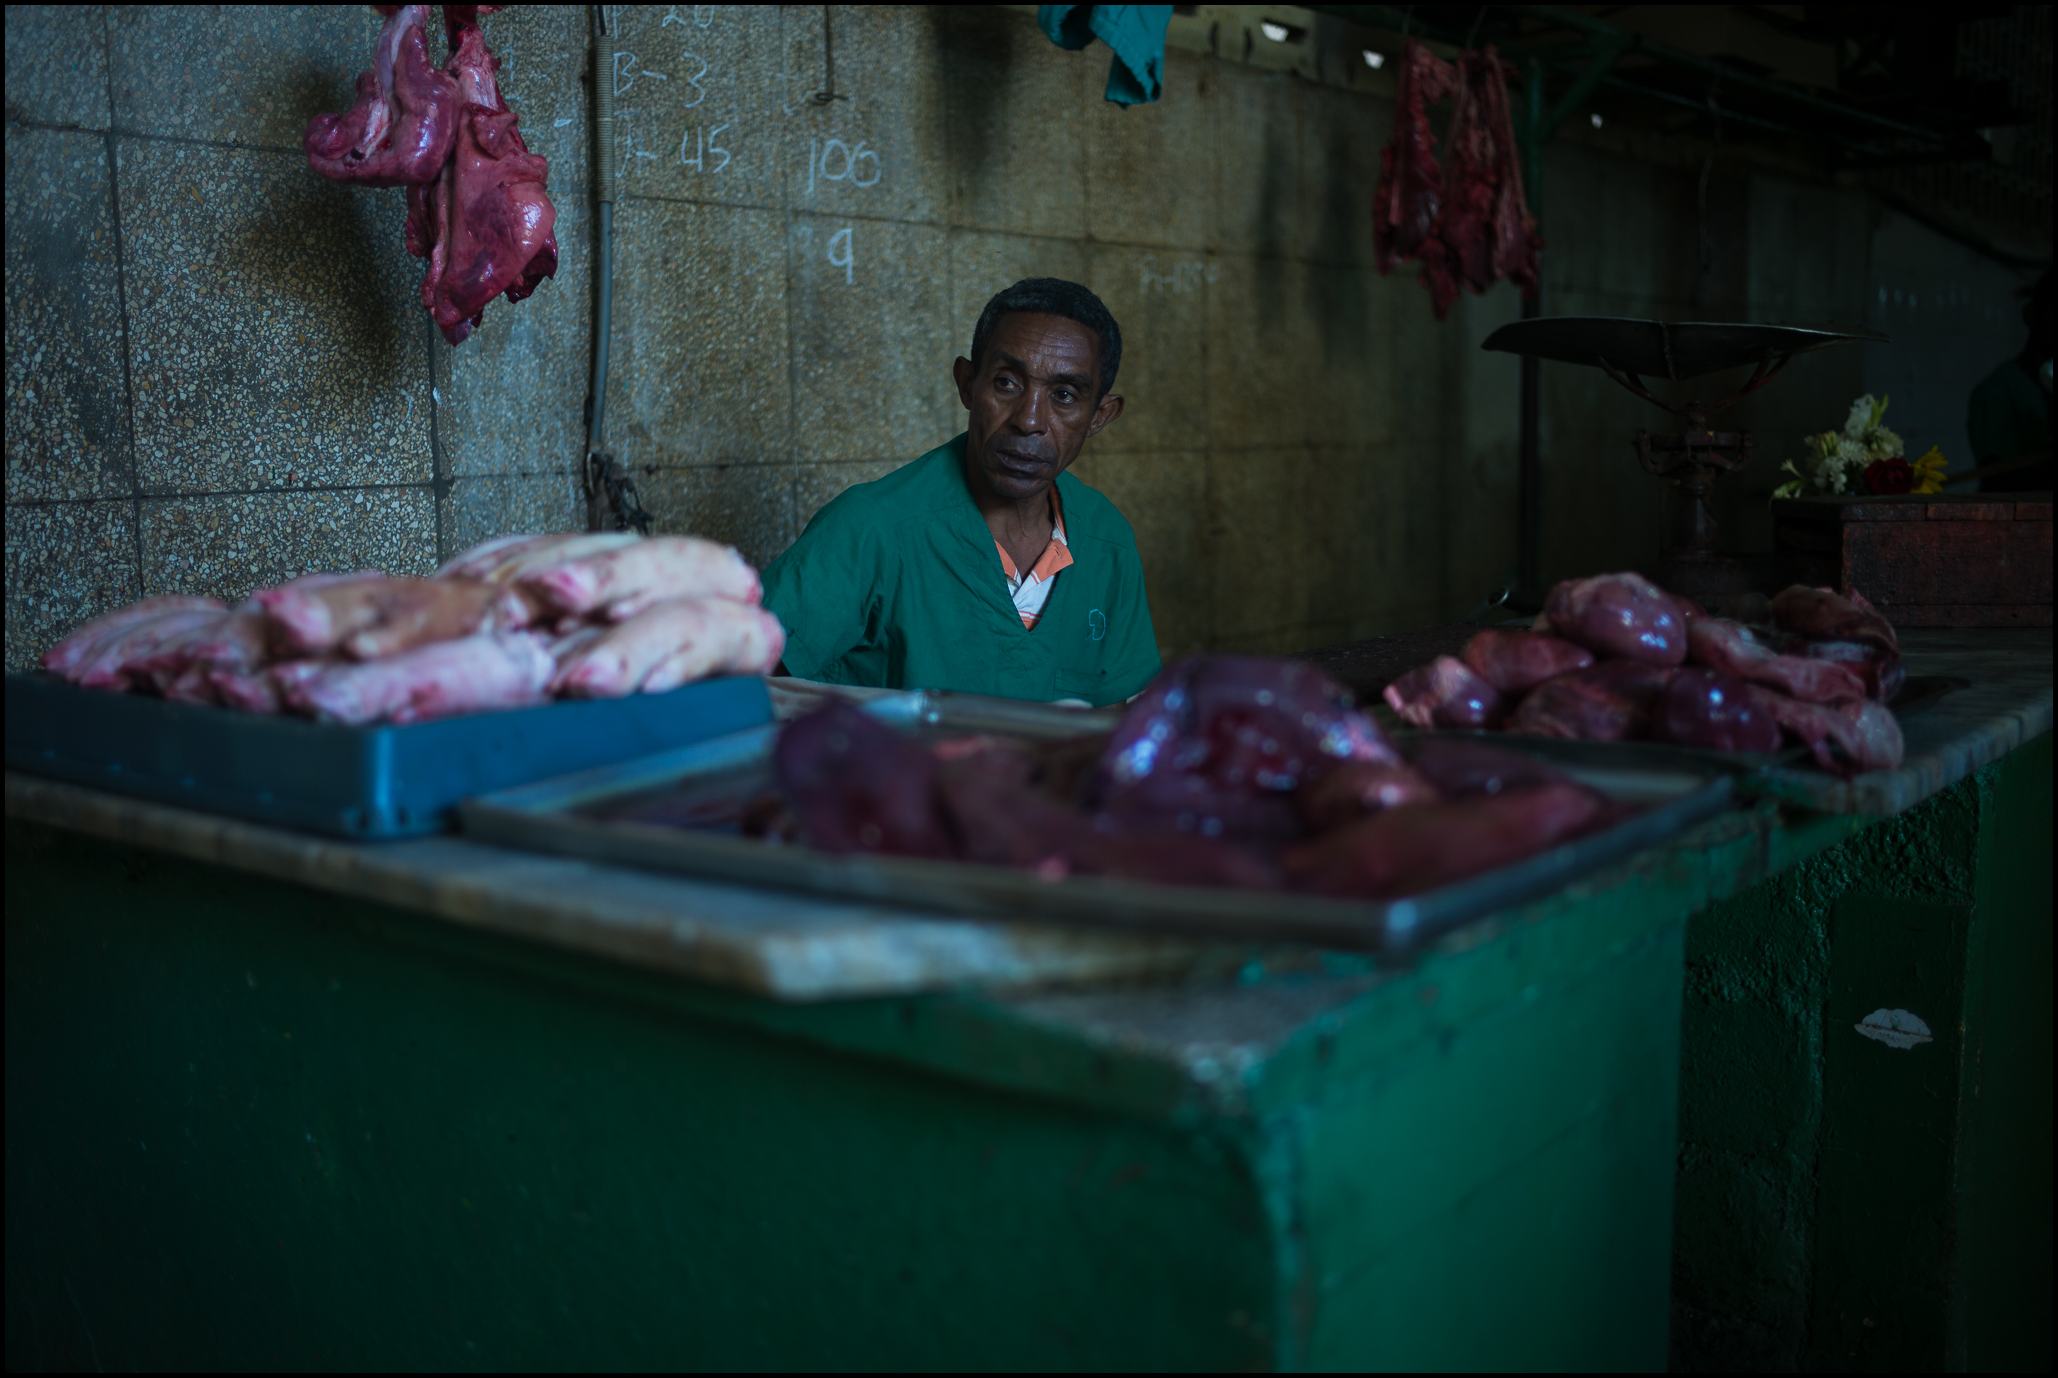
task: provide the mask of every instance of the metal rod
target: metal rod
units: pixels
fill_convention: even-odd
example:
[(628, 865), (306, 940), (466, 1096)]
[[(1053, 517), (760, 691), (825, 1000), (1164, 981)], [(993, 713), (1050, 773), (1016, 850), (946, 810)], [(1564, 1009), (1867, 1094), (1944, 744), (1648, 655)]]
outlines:
[(1862, 122), (1907, 136), (1934, 139), (1940, 137), (1939, 132), (1870, 113), (1846, 104), (1810, 95), (1793, 84), (1752, 76), (1708, 59), (1652, 41), (1640, 34), (1554, 6), (1534, 6), (1525, 8), (1524, 14), (1599, 37), (1616, 37), (1624, 40), (1626, 52), (1640, 53), (1667, 64), (1702, 73), (1737, 86), (1776, 96), (1808, 109), (1831, 116)]
[(1589, 50), (1590, 62), (1543, 121), (1540, 137), (1547, 141), (1573, 112), (1587, 99), (1598, 84), (1606, 77), (1623, 50), (1624, 44), (1620, 39), (1600, 39)]
[[(1540, 361), (1531, 354), (1521, 359), (1518, 468), (1518, 538), (1515, 598), (1526, 605), (1541, 606), (1540, 572), (1541, 566)], [(1542, 63), (1533, 57), (1527, 61), (1525, 75), (1525, 137), (1521, 140), (1525, 189), (1532, 214), (1542, 228), (1541, 165), (1544, 81)], [(1533, 319), (1541, 316), (1541, 274), (1536, 292), (1523, 296), (1522, 319)]]
[[(1911, 125), (1808, 93), (1791, 84), (1752, 76), (1721, 64), (1653, 42), (1641, 35), (1608, 23), (1552, 6), (1508, 7), (1523, 18), (1594, 36), (1619, 39), (1622, 44), (1618, 57), (1633, 53), (1785, 100), (1821, 115), (1867, 124), (1902, 135), (1935, 142), (1948, 140), (1947, 132)], [(1406, 18), (1392, 6), (1310, 6), (1311, 11), (1390, 31), (1400, 28)], [(1809, 134), (1820, 126), (1768, 121), (1764, 126), (1788, 134)], [(1456, 42), (1453, 32), (1417, 21), (1416, 27), (1444, 43)], [(1645, 95), (1659, 96), (1648, 87), (1632, 87)]]
[(586, 451), (579, 466), (582, 486), (587, 498), (588, 530), (607, 530), (603, 452), (611, 332), (612, 282), (612, 218), (616, 189), (612, 15), (606, 5), (593, 6), (593, 101), (595, 118), (593, 188), (595, 219), (594, 329), (591, 358), (591, 375), (586, 409), (587, 429)]

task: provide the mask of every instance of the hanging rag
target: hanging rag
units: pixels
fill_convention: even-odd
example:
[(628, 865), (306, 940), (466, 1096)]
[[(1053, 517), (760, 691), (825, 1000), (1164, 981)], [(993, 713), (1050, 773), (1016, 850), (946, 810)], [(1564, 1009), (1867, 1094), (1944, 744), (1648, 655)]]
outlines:
[(1155, 102), (1162, 90), (1166, 33), (1175, 7), (1168, 5), (1041, 5), (1038, 14), (1039, 25), (1050, 41), (1067, 50), (1081, 50), (1097, 37), (1114, 52), (1105, 94), (1108, 101), (1124, 106)]

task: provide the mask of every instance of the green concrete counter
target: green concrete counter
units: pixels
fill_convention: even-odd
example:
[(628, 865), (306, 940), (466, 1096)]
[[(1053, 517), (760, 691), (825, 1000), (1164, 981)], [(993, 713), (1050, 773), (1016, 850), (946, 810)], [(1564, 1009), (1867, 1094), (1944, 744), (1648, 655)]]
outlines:
[[(1656, 1368), (1722, 1351), (1878, 1364), (1846, 1340), (1937, 1278), (1970, 1278), (1939, 1336), (2003, 1334), (2019, 1238), (2008, 1211), (2034, 1199), (1951, 1190), (1987, 1172), (2016, 1181), (2023, 1135), (1992, 1127), (2035, 1108), (2020, 1092), (2031, 1060), (1948, 1039), (1948, 1086), (1851, 1061), (1886, 1046), (1865, 1035), (1834, 1043), (1848, 1004), (1937, 1011), (1930, 1028), (2034, 1030), (2038, 1007), (2006, 978), (2036, 899), (1993, 862), (2050, 819), (2048, 634), (2040, 692), (1988, 686), (1972, 704), (1985, 736), (1926, 777), (1937, 789), (1906, 816), (1872, 823), (1753, 806), (1456, 937), (1404, 972), (1316, 954), (1243, 952), (893, 914), (502, 852), (458, 840), (350, 848), (14, 776), (7, 778), (8, 1356), (10, 1367), (942, 1368)], [(1881, 1190), (1935, 1234), (1937, 1268), (1837, 1274)], [(1852, 1132), (1886, 1132), (1915, 1098), (1950, 1150), (1907, 1181), (1852, 1173)], [(1964, 916), (1917, 940), (1859, 944), (1853, 934), (1916, 931), (1929, 909), (1874, 921), (1879, 877), (1911, 904), (1942, 893)], [(1944, 980), (1945, 1006), (1896, 992), (1882, 950)], [(1767, 1008), (1784, 1043), (1742, 1029)], [(2041, 928), (2048, 970), (2048, 851)]]
[[(1694, 902), (1770, 855), (1770, 812), (1728, 816), (1678, 850), (1647, 855), (1470, 932), (1404, 973), (1345, 963), (1079, 990), (951, 991), (796, 1004), (719, 986), (539, 926), (524, 934), (445, 918), (434, 904), (263, 874), (240, 846), (207, 859), (176, 854), (142, 806), (74, 799), (11, 781), (7, 871), (9, 1362), (21, 1366), (1265, 1369), (1459, 1367), (1651, 1368), (1664, 1362), (1685, 916)], [(622, 886), (680, 881), (587, 875), (591, 914), (612, 914)]]

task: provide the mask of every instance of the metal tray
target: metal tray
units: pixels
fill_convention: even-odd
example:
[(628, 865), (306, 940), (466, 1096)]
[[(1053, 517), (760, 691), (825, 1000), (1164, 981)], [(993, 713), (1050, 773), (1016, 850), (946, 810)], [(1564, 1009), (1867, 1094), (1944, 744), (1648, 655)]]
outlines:
[(1637, 375), (1682, 382), (1712, 373), (1845, 343), (1883, 343), (1884, 336), (1745, 323), (1665, 322), (1642, 319), (1595, 317), (1533, 318), (1503, 325), (1483, 342), (1482, 349), (1534, 356), (1553, 361), (1598, 366), (1603, 362)]
[[(1046, 922), (1213, 939), (1291, 941), (1396, 955), (1408, 953), (1470, 921), (1539, 898), (1596, 869), (1671, 838), (1727, 806), (1734, 785), (1731, 772), (1699, 761), (1659, 764), (1554, 755), (1572, 775), (1616, 798), (1648, 803), (1646, 810), (1614, 826), (1505, 868), (1430, 892), (1385, 902), (1343, 902), (1290, 893), (1202, 889), (1091, 877), (1048, 882), (1023, 872), (991, 866), (896, 858), (833, 856), (721, 833), (592, 818), (594, 807), (655, 789), (682, 785), (705, 789), (710, 798), (739, 798), (769, 783), (769, 753), (777, 728), (765, 727), (691, 748), (466, 802), (459, 808), (460, 826), (469, 836), (505, 845), (861, 902), (911, 906), (968, 918)], [(863, 709), (904, 730), (1062, 738), (1106, 728), (1107, 716), (1034, 705), (907, 693), (874, 699)], [(1527, 751), (1529, 743), (1509, 740), (1510, 750)]]
[[(1849, 780), (1820, 769), (1806, 747), (1792, 745), (1773, 755), (1721, 752), (1648, 741), (1589, 743), (1522, 736), (1501, 731), (1440, 729), (1439, 735), (1459, 736), (1527, 750), (1561, 763), (1614, 761), (1636, 768), (1676, 769), (1707, 768), (1732, 773), (1740, 800), (1771, 799), (1799, 808), (1824, 813), (1890, 814), (1900, 811), (1890, 795), (1866, 789), (1862, 783), (1875, 777), (1862, 774)], [(1970, 681), (1956, 676), (1909, 676), (1890, 705), (1905, 727), (1952, 692), (1970, 687)], [(1394, 718), (1383, 705), (1375, 715), (1393, 736), (1406, 735), (1392, 730)]]
[(5, 699), (7, 768), (174, 804), (356, 840), (391, 839), (439, 832), (450, 824), (452, 806), (465, 797), (687, 745), (772, 721), (771, 701), (762, 679), (726, 678), (689, 685), (668, 693), (482, 713), (402, 726), (347, 727), (80, 688), (44, 673), (8, 675)]

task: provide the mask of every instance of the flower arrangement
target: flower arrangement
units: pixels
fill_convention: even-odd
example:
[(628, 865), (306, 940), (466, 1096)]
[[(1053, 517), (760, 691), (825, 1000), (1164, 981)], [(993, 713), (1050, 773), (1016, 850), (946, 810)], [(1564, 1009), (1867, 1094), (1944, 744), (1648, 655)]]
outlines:
[(1905, 457), (1902, 438), (1883, 423), (1889, 399), (1867, 395), (1858, 398), (1852, 405), (1842, 431), (1827, 431), (1807, 437), (1802, 461), (1787, 460), (1781, 471), (1792, 476), (1773, 490), (1774, 499), (1814, 495), (1835, 495), (1855, 491), (1876, 495), (1910, 493), (1925, 494), (1941, 492), (1948, 464), (1936, 446), (1912, 463)]

